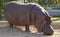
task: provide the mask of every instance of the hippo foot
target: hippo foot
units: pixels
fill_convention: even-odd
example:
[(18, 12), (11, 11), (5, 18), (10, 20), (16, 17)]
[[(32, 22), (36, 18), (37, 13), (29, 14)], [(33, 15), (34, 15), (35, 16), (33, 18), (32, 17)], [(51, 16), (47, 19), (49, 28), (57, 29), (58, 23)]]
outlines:
[(25, 25), (25, 32), (30, 32), (29, 25)]
[(14, 28), (9, 26), (8, 28), (11, 30)]
[(25, 30), (25, 32), (30, 32), (30, 30)]

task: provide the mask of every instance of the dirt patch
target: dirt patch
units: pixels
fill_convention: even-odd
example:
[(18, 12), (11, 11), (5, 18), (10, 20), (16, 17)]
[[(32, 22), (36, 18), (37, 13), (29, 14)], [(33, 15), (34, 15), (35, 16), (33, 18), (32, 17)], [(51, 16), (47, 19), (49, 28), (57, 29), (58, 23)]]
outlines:
[(54, 34), (50, 36), (44, 35), (42, 34), (44, 33), (38, 33), (40, 34), (28, 32), (22, 31), (18, 29), (12, 28), (14, 29), (11, 29), (7, 27), (1, 27), (0, 30), (0, 37), (59, 37), (60, 35), (60, 31), (59, 30), (55, 30)]

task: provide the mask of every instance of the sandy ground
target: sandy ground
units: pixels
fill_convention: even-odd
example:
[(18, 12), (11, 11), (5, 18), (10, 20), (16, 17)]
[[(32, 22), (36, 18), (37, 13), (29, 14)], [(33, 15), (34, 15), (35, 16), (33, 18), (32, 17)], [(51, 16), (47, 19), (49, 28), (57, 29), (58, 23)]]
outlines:
[(40, 33), (40, 34), (28, 32), (22, 31), (18, 29), (12, 28), (14, 29), (10, 29), (6, 27), (1, 27), (0, 30), (0, 37), (60, 37), (60, 31), (58, 30), (53, 30), (55, 31), (53, 35), (49, 36), (45, 35), (42, 34), (44, 33)]

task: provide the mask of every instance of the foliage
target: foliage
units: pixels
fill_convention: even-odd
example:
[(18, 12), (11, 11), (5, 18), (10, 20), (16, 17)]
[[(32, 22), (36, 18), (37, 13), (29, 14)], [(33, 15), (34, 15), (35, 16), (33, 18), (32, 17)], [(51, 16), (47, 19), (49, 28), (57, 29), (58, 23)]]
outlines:
[(29, 2), (33, 2), (43, 5), (57, 5), (59, 1), (57, 0), (26, 0)]
[(51, 20), (54, 21), (60, 21), (60, 17), (52, 17)]
[(0, 0), (0, 20), (2, 17), (3, 11), (2, 10), (4, 6), (5, 0)]

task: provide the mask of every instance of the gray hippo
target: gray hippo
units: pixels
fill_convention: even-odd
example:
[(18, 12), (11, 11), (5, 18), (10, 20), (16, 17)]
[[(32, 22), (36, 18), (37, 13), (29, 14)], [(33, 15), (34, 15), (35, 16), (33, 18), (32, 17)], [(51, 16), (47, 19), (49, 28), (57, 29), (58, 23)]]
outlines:
[(50, 15), (48, 13), (42, 6), (35, 3), (30, 3), (20, 4), (22, 3), (15, 1), (11, 1), (13, 2), (9, 2), (5, 5), (4, 10), (4, 15), (7, 20), (9, 24), (9, 27), (13, 28), (13, 25), (18, 26), (25, 26), (26, 31), (30, 31), (29, 28), (30, 25), (32, 25), (37, 28), (38, 32), (43, 32), (43, 34), (48, 35), (52, 35), (54, 31), (53, 30), (51, 27), (51, 22)]

